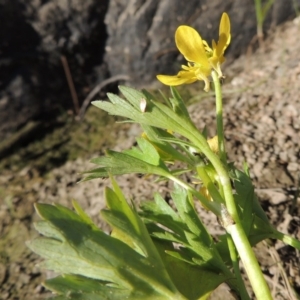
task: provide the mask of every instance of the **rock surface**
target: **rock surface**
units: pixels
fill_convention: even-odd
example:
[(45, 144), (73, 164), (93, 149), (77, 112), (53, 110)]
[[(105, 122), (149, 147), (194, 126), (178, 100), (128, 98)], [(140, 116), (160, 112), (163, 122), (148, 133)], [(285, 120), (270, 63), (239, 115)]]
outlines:
[(93, 0), (84, 1), (78, 0), (53, 0), (49, 1), (33, 0), (0, 0), (0, 17), (1, 21), (0, 42), (0, 140), (9, 138), (15, 132), (31, 120), (52, 120), (57, 113), (63, 109), (72, 108), (73, 104), (62, 63), (62, 57), (66, 57), (79, 99), (84, 98), (95, 83), (107, 77), (107, 71), (103, 61), (104, 47), (107, 36), (104, 21), (104, 16), (107, 10), (108, 0), (97, 1)]
[[(232, 35), (232, 42), (227, 56), (236, 57), (245, 52), (256, 33), (256, 20), (253, 2), (247, 0), (231, 1), (216, 0), (212, 1), (189, 0), (188, 5), (185, 1), (177, 0), (170, 1), (166, 0), (111, 0), (109, 4), (109, 8), (105, 20), (109, 36), (106, 47), (106, 60), (111, 75), (124, 74), (130, 75), (135, 86), (153, 83), (155, 76), (163, 73), (176, 74), (181, 62), (174, 41), (174, 34), (177, 27), (183, 24), (189, 25), (195, 28), (200, 32), (202, 37), (210, 43), (212, 39), (218, 39), (218, 26), (220, 17), (224, 11), (231, 17)], [(293, 14), (292, 4), (285, 1), (275, 1), (271, 11), (265, 23), (267, 29), (280, 23)]]

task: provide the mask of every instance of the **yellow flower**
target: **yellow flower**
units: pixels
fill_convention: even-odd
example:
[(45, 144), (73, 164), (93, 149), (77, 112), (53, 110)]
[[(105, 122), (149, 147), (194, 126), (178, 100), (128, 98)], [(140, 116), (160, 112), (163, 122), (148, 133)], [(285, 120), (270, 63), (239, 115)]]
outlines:
[(204, 91), (209, 91), (210, 85), (208, 76), (209, 77), (214, 69), (220, 78), (223, 76), (220, 66), (225, 60), (223, 55), (230, 42), (231, 37), (230, 32), (230, 20), (227, 14), (223, 13), (220, 23), (219, 32), (219, 40), (217, 44), (213, 39), (212, 44), (212, 48), (210, 48), (205, 40), (203, 40), (197, 31), (191, 27), (183, 25), (178, 27), (175, 34), (175, 42), (177, 47), (181, 53), (188, 62), (187, 65), (182, 65), (182, 69), (176, 76), (158, 75), (157, 79), (166, 85), (173, 86), (192, 83), (198, 80), (203, 80), (205, 83)]

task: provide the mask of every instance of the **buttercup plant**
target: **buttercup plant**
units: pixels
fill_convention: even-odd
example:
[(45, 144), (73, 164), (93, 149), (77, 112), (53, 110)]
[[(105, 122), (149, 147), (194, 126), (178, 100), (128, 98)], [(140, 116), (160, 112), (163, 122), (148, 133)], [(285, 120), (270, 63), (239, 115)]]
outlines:
[[(44, 236), (30, 242), (29, 247), (45, 258), (45, 267), (59, 273), (58, 277), (46, 281), (45, 286), (56, 293), (55, 299), (206, 299), (221, 282), (227, 283), (235, 295), (242, 299), (250, 299), (240, 272), (239, 261), (241, 261), (257, 299), (273, 299), (253, 251), (252, 246), (265, 239), (273, 237), (300, 250), (300, 242), (278, 231), (271, 225), (254, 192), (247, 167), (243, 172), (227, 161), (222, 114), (222, 97), (220, 80), (223, 76), (221, 65), (225, 61), (224, 52), (231, 41), (229, 16), (225, 13), (221, 17), (218, 42), (213, 41), (211, 49), (194, 28), (180, 25), (175, 34), (175, 44), (188, 62), (176, 76), (157, 75), (159, 80), (170, 87), (172, 96), (163, 103), (147, 92), (121, 86), (120, 90), (125, 99), (113, 94), (108, 94), (109, 101), (94, 101), (94, 105), (112, 114), (140, 124), (144, 132), (142, 136), (137, 138), (137, 146), (122, 152), (107, 150), (106, 155), (92, 160), (98, 167), (86, 173), (86, 180), (107, 177), (111, 178), (112, 188), (106, 187), (105, 194), (107, 208), (101, 211), (102, 218), (112, 227), (111, 235), (107, 235), (93, 223), (76, 202), (72, 202), (75, 212), (59, 205), (36, 204), (36, 210), (43, 220), (36, 223), (37, 230)], [(174, 86), (191, 83), (198, 80), (204, 81), (204, 90), (209, 91), (211, 77), (216, 98), (217, 136), (210, 139), (195, 126), (182, 99)], [(161, 195), (154, 193), (154, 201), (144, 201), (139, 208), (128, 204), (113, 176), (131, 173), (156, 175), (158, 179), (174, 182), (174, 190), (170, 193), (176, 209), (171, 208)], [(214, 213), (226, 231), (216, 242), (200, 219), (195, 208), (195, 201), (200, 201), (204, 207)], [(183, 181), (183, 173), (194, 179), (189, 182)]]

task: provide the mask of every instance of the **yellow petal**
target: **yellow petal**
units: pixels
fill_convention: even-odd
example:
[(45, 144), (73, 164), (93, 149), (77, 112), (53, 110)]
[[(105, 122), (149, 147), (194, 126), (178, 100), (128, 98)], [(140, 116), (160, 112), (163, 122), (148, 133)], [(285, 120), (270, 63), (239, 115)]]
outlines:
[(231, 39), (230, 30), (230, 21), (229, 17), (227, 13), (223, 13), (221, 18), (219, 30), (219, 36), (221, 36), (223, 34), (228, 37), (228, 45), (230, 42), (230, 37)]
[(228, 13), (223, 13), (221, 18), (219, 30), (219, 39), (218, 44), (216, 49), (217, 51), (217, 56), (221, 56), (224, 52), (228, 46), (230, 42), (231, 38), (230, 29), (230, 20), (228, 15), (226, 14)]
[(212, 50), (209, 46), (207, 42), (204, 40), (203, 39), (203, 43), (206, 53), (210, 54), (207, 56), (210, 56), (212, 52)]
[(175, 34), (175, 40), (177, 47), (181, 53), (187, 61), (194, 62), (199, 64), (205, 69), (209, 69), (209, 63), (205, 51), (203, 44), (202, 38), (196, 30), (191, 27), (183, 25), (178, 27)]
[(208, 58), (211, 65), (215, 70), (218, 74), (219, 77), (222, 77), (222, 72), (220, 66), (225, 60), (224, 55), (223, 57), (224, 52), (229, 44), (231, 39), (230, 30), (230, 20), (227, 14), (223, 13), (220, 23), (219, 34), (219, 40), (217, 44), (213, 39), (212, 44), (213, 52), (212, 57)]
[(187, 71), (180, 71), (177, 75), (173, 76), (161, 75), (157, 75), (157, 79), (160, 81), (164, 84), (170, 86), (177, 86), (179, 85), (192, 83), (198, 80), (194, 73)]
[(199, 80), (203, 80), (205, 84), (204, 90), (207, 92), (209, 91), (210, 87), (210, 82), (208, 76), (211, 74), (206, 74), (202, 72), (202, 70), (198, 68), (195, 73), (197, 79)]

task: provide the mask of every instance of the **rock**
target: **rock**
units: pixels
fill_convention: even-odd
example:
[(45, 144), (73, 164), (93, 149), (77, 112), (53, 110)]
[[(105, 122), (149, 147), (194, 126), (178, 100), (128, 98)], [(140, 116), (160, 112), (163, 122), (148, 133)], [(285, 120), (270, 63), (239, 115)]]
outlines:
[(259, 190), (257, 191), (259, 198), (265, 201), (271, 201), (269, 202), (273, 205), (278, 205), (288, 200), (287, 195), (283, 192), (285, 191), (278, 191), (270, 189), (262, 189), (264, 190)]
[(49, 1), (33, 0), (14, 0), (10, 1), (0, 0), (0, 17), (1, 21), (0, 44), (1, 53), (0, 66), (0, 141), (8, 137), (32, 119), (40, 119), (44, 121), (54, 119), (59, 109), (73, 107), (72, 99), (62, 65), (61, 57), (65, 56), (68, 62), (70, 70), (79, 99), (82, 101), (97, 80), (101, 80), (107, 77), (107, 71), (103, 62), (104, 48), (107, 35), (105, 30), (104, 19), (108, 4), (108, 0), (99, 1), (95, 0), (53, 0)]
[[(228, 52), (230, 57), (235, 57), (245, 52), (256, 32), (256, 22), (254, 6), (253, 2), (245, 0), (235, 1), (231, 0), (225, 2), (221, 0), (208, 1), (190, 0), (188, 5), (182, 0), (152, 0), (148, 1), (124, 0), (111, 0), (105, 20), (109, 36), (106, 47), (106, 60), (111, 75), (125, 74), (130, 76), (135, 85), (145, 86), (146, 83), (153, 83), (157, 74), (173, 74), (177, 73), (181, 63), (174, 41), (174, 34), (177, 27), (183, 24), (190, 25), (201, 32), (201, 36), (210, 43), (212, 39), (217, 39), (220, 18), (223, 12), (227, 12), (231, 18), (232, 34), (232, 42)], [(295, 13), (291, 3), (276, 0), (266, 20), (266, 28), (270, 28), (270, 24), (275, 25), (287, 19), (291, 15)]]

